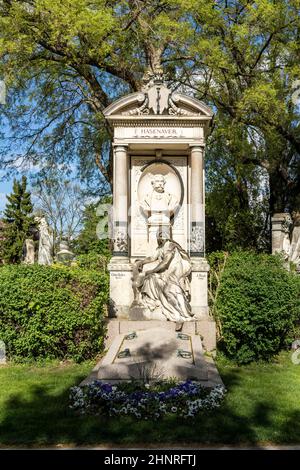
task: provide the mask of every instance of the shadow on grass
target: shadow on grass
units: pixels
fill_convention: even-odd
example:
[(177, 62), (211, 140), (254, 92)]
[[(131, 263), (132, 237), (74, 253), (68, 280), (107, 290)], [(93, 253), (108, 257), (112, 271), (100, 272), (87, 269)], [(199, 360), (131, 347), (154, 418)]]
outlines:
[[(66, 444), (80, 445), (87, 444), (156, 444), (163, 443), (186, 444), (246, 444), (258, 445), (264, 435), (266, 441), (281, 442), (295, 442), (300, 441), (300, 411), (287, 416), (285, 422), (278, 428), (274, 429), (274, 415), (278, 412), (272, 404), (265, 402), (262, 390), (262, 398), (254, 403), (250, 413), (244, 416), (240, 409), (236, 411), (234, 405), (227, 397), (221, 408), (211, 413), (198, 416), (195, 420), (179, 420), (174, 417), (170, 417), (155, 421), (137, 421), (131, 418), (114, 418), (86, 416), (77, 416), (68, 407), (68, 398), (69, 388), (65, 387), (62, 393), (56, 394), (49, 386), (31, 385), (30, 400), (22, 397), (21, 393), (13, 396), (5, 403), (0, 426), (0, 443), (7, 445), (43, 445)], [(223, 379), (230, 394), (240, 385), (239, 370), (223, 373)], [(77, 376), (74, 382), (79, 383), (83, 377)]]

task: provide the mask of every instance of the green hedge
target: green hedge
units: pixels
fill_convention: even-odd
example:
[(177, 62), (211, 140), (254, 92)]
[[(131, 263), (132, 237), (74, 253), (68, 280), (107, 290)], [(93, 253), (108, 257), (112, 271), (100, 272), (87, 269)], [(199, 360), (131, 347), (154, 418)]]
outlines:
[(61, 266), (41, 266), (9, 265), (0, 267), (0, 340), (4, 341), (8, 358), (12, 360), (18, 360), (42, 358), (72, 359), (78, 361), (90, 358), (102, 350), (105, 331), (103, 318), (108, 298), (108, 280), (107, 275), (99, 272)]
[(109, 259), (103, 255), (93, 252), (89, 252), (91, 253), (78, 255), (76, 258), (76, 262), (77, 264), (80, 268), (97, 270), (106, 271)]
[(258, 254), (250, 252), (236, 252), (227, 258), (216, 297), (214, 309), (221, 329), (221, 339), (220, 344), (228, 356), (241, 364), (257, 360), (268, 360), (282, 349), (287, 343), (288, 335), (293, 329), (295, 322), (300, 316), (300, 280), (298, 275), (288, 273), (284, 268), (281, 259), (275, 256)]

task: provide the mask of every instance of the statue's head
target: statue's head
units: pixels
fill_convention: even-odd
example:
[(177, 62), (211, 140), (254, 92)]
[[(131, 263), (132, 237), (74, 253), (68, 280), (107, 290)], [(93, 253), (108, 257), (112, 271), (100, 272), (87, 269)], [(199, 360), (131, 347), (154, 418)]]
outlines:
[(152, 180), (151, 183), (154, 190), (155, 191), (159, 193), (163, 193), (166, 182), (165, 178), (164, 176), (160, 174), (155, 174), (157, 175), (154, 175)]
[(38, 227), (42, 228), (48, 227), (47, 221), (44, 215), (40, 215), (35, 217), (35, 222), (40, 226)]
[(166, 230), (160, 230), (160, 228), (157, 232), (157, 240), (158, 246), (160, 246), (164, 245), (165, 242), (170, 239), (170, 235), (168, 231)]

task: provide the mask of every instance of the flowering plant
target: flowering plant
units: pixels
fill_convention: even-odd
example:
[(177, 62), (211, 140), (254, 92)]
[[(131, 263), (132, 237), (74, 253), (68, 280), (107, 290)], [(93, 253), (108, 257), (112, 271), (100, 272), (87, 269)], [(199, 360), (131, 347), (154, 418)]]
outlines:
[(186, 418), (191, 418), (197, 415), (201, 411), (205, 410), (209, 411), (219, 407), (226, 392), (224, 386), (218, 385), (213, 388), (207, 388), (194, 381), (188, 380), (184, 382), (177, 383), (164, 382), (155, 385), (132, 383), (113, 385), (97, 380), (90, 384), (80, 387), (71, 387), (70, 394), (71, 408), (82, 414), (107, 414), (111, 416), (122, 415), (130, 415), (140, 419), (147, 419), (151, 418), (156, 419), (168, 414), (176, 414), (181, 417)]

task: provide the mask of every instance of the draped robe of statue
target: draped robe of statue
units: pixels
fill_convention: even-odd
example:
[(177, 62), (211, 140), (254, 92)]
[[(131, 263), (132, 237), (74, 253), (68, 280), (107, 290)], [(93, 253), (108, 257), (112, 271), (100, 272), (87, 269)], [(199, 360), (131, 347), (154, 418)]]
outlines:
[(53, 262), (53, 258), (52, 254), (53, 250), (53, 236), (44, 217), (36, 218), (36, 219), (39, 224), (39, 241), (38, 260), (38, 264), (43, 265), (51, 265)]
[(150, 262), (159, 261), (156, 267), (148, 273), (140, 273), (134, 277), (138, 293), (139, 301), (136, 297), (136, 303), (152, 312), (159, 309), (163, 317), (167, 320), (179, 322), (192, 320), (192, 316), (191, 307), (189, 302), (190, 290), (189, 276), (191, 272), (191, 262), (187, 253), (182, 249), (180, 245), (172, 240), (167, 239), (158, 247), (154, 256), (145, 263)]

